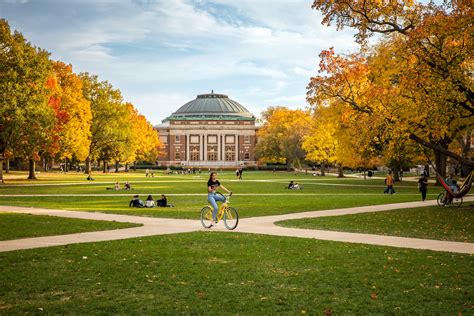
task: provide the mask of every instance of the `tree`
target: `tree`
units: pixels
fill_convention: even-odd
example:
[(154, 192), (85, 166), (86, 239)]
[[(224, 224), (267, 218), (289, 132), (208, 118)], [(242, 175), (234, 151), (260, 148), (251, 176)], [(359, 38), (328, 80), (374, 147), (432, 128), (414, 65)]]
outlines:
[(256, 148), (256, 155), (261, 160), (271, 160), (276, 161), (284, 159), (289, 170), (293, 166), (299, 166), (304, 158), (305, 153), (301, 146), (302, 144), (305, 131), (309, 125), (310, 118), (307, 112), (300, 110), (292, 110), (282, 107), (269, 107), (262, 115), (265, 121), (264, 126), (258, 131), (258, 142)]
[[(417, 4), (412, 1), (329, 1), (315, 0), (312, 7), (324, 13), (323, 24), (336, 23), (338, 28), (351, 27), (357, 29), (356, 40), (364, 46), (361, 55), (367, 52), (367, 39), (377, 33), (383, 34), (390, 52), (389, 61), (394, 59), (403, 64), (406, 68), (395, 68), (399, 71), (389, 76), (393, 89), (388, 89), (396, 99), (399, 106), (410, 105), (411, 114), (421, 114), (422, 118), (417, 121), (410, 120), (418, 129), (409, 131), (409, 138), (424, 146), (435, 149), (437, 164), (444, 171), (445, 154), (457, 159), (467, 166), (474, 166), (474, 162), (463, 158), (448, 149), (450, 143), (461, 133), (472, 125), (474, 92), (472, 78), (472, 54), (473, 48), (472, 33), (472, 7), (462, 2), (448, 2), (443, 6), (438, 6), (432, 3), (426, 4)], [(367, 108), (362, 102), (351, 106), (360, 110)]]
[(72, 73), (72, 65), (67, 65), (59, 61), (53, 63), (54, 72), (57, 85), (57, 93), (50, 98), (50, 103), (55, 111), (56, 117), (56, 123), (53, 136), (54, 141), (50, 149), (49, 154), (60, 159), (70, 159), (74, 156), (80, 161), (84, 161), (87, 157), (90, 145), (90, 129), (92, 117), (90, 102), (84, 98), (82, 81), (77, 74)]
[(357, 167), (363, 165), (364, 161), (359, 151), (359, 147), (353, 146), (358, 135), (353, 135), (347, 121), (343, 119), (344, 104), (340, 102), (325, 106), (316, 107), (314, 111), (310, 129), (304, 139), (302, 147), (306, 152), (306, 159), (317, 163), (321, 163), (321, 175), (324, 175), (324, 169), (327, 164), (335, 164), (338, 168), (338, 177), (343, 177), (343, 167)]
[(5, 151), (10, 150), (29, 159), (29, 174), (28, 179), (36, 179), (35, 168), (35, 162), (50, 141), (49, 134), (55, 122), (54, 111), (48, 104), (51, 87), (46, 82), (51, 76), (51, 63), (49, 59), (49, 53), (28, 43), (20, 33), (16, 31), (12, 34), (8, 24), (5, 20), (0, 20), (0, 96), (2, 94), (0, 110), (0, 134), (1, 142), (0, 154), (2, 158)]
[(86, 173), (91, 173), (91, 161), (101, 158), (104, 162), (104, 171), (107, 162), (110, 157), (115, 146), (119, 140), (121, 130), (124, 116), (127, 114), (123, 106), (121, 106), (122, 99), (120, 91), (113, 89), (112, 85), (105, 81), (103, 82), (98, 81), (98, 77), (87, 73), (80, 73), (80, 77), (83, 83), (83, 92), (85, 99), (89, 101), (91, 105), (92, 117), (90, 136), (90, 145), (86, 162)]
[(125, 162), (130, 163), (140, 160), (145, 160), (153, 162), (157, 159), (164, 145), (160, 141), (157, 133), (153, 128), (151, 124), (147, 121), (145, 116), (141, 115), (130, 102), (126, 104), (130, 114), (130, 123), (132, 126), (132, 145), (129, 147), (132, 148), (132, 153), (128, 157)]

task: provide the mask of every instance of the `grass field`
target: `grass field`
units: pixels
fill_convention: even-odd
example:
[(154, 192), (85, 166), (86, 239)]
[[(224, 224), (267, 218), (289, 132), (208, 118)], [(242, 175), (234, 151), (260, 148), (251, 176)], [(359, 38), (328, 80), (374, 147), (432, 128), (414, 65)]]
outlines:
[(398, 314), (406, 315), (467, 315), (472, 312), (473, 301), (474, 257), (464, 255), (298, 239), (239, 234), (215, 233), (190, 233), (185, 234), (41, 249), (0, 253), (0, 265), (2, 269), (0, 276), (0, 311), (1, 315), (16, 314), (173, 314), (263, 315), (274, 314), (345, 315), (349, 314), (366, 315)]
[(384, 212), (356, 214), (341, 216), (302, 219), (279, 222), (277, 224), (282, 226), (324, 230), (342, 231), (349, 232), (374, 234), (407, 237), (467, 242), (474, 243), (474, 209), (471, 205), (458, 208), (451, 208), (435, 206), (428, 207), (409, 209), (404, 209)]
[[(185, 175), (158, 175), (154, 178), (145, 178), (144, 173), (114, 174), (94, 174), (95, 181), (86, 181), (84, 175), (75, 173), (66, 176), (59, 174), (40, 174), (41, 180), (32, 182), (25, 181), (26, 174), (14, 175), (7, 185), (0, 187), (0, 203), (4, 205), (38, 206), (48, 208), (55, 208), (86, 211), (97, 211), (114, 213), (179, 218), (197, 218), (200, 209), (207, 204), (206, 192), (207, 174)], [(396, 185), (397, 195), (382, 195), (384, 187), (383, 179), (366, 180), (355, 178), (338, 179), (334, 177), (314, 177), (310, 175), (281, 172), (245, 172), (243, 181), (236, 180), (233, 172), (221, 173), (219, 178), (224, 185), (235, 193), (232, 202), (238, 209), (241, 216), (246, 217), (270, 215), (345, 207), (413, 201), (421, 199), (415, 182), (405, 182)], [(135, 209), (128, 207), (130, 198), (137, 193), (144, 200), (150, 193), (156, 198), (163, 194), (167, 195), (170, 203), (174, 204), (176, 208)], [(123, 184), (127, 180), (132, 184), (133, 191), (115, 191), (105, 189), (112, 186), (117, 181)], [(304, 189), (296, 191), (285, 189), (290, 180), (300, 183)], [(430, 189), (428, 198), (435, 198), (441, 189)]]
[(118, 229), (141, 226), (138, 224), (103, 221), (96, 221), (76, 219), (62, 218), (50, 216), (35, 216), (28, 214), (0, 213), (0, 240), (10, 240), (22, 238), (57, 235), (95, 231)]
[[(190, 233), (8, 252), (0, 253), (0, 314), (228, 314), (389, 315), (469, 315), (474, 312), (474, 256), (469, 255), (334, 242), (233, 233), (197, 232)], [(0, 204), (179, 218), (198, 218), (198, 210), (206, 204), (205, 187), (208, 174), (160, 176), (146, 179), (143, 173), (93, 175), (96, 181), (86, 182), (84, 175), (40, 174), (40, 181), (25, 181), (25, 173), (14, 173), (7, 176), (7, 185), (0, 186)], [(237, 181), (231, 172), (219, 176), (221, 182), (235, 193), (232, 203), (245, 217), (421, 200), (415, 182), (405, 181), (395, 186), (397, 195), (383, 195), (383, 179), (366, 180), (353, 178), (318, 177), (282, 172), (245, 172), (243, 181)], [(305, 227), (401, 235), (419, 234), (423, 238), (473, 241), (473, 214), (469, 207), (453, 210), (446, 208), (429, 207), (421, 209), (373, 213), (317, 219), (291, 224)], [(134, 209), (127, 207), (131, 196), (152, 194), (156, 197), (163, 192), (176, 208), (156, 209)], [(130, 181), (134, 191), (109, 191), (115, 181)], [(31, 231), (21, 217), (14, 220), (15, 231)], [(284, 188), (290, 180), (299, 182), (305, 189), (291, 192)], [(429, 198), (435, 198), (441, 189), (429, 186)], [(55, 226), (69, 230), (67, 220), (59, 219)], [(29, 221), (37, 217), (25, 215)]]

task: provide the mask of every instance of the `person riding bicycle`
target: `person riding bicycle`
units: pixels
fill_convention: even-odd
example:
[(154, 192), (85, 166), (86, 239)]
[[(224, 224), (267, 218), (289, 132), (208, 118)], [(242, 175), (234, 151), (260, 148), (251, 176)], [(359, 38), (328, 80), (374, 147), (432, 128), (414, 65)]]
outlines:
[(225, 202), (223, 201), (225, 201), (225, 197), (224, 197), (215, 193), (218, 188), (221, 188), (227, 192), (227, 193), (232, 194), (229, 190), (222, 185), (221, 184), (217, 179), (217, 173), (215, 172), (211, 172), (210, 177), (207, 184), (208, 188), (208, 200), (212, 206), (213, 208), (211, 226), (215, 226), (216, 224), (218, 209), (217, 201)]

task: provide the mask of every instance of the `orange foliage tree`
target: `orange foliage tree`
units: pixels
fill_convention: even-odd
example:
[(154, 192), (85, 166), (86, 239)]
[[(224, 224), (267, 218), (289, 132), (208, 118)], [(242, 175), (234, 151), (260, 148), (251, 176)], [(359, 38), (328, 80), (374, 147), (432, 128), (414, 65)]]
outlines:
[[(326, 1), (318, 0), (313, 2), (313, 8), (321, 11), (324, 15), (324, 24), (335, 22), (339, 28), (350, 27), (357, 29), (356, 40), (364, 46), (359, 53), (349, 56), (337, 56), (332, 49), (322, 53), (322, 74), (312, 79), (308, 87), (308, 100), (314, 104), (326, 98), (338, 98), (359, 113), (373, 117), (378, 124), (372, 124), (377, 130), (385, 125), (391, 127), (385, 135), (393, 141), (388, 144), (405, 144), (408, 138), (435, 150), (437, 165), (444, 171), (446, 154), (473, 168), (473, 162), (448, 149), (453, 140), (472, 126), (474, 108), (473, 99), (474, 93), (472, 78), (472, 27), (473, 15), (471, 6), (465, 6), (460, 2), (447, 2), (443, 7), (432, 4), (418, 4), (413, 1)], [(368, 47), (367, 39), (376, 33), (383, 34), (383, 40), (373, 48)]]

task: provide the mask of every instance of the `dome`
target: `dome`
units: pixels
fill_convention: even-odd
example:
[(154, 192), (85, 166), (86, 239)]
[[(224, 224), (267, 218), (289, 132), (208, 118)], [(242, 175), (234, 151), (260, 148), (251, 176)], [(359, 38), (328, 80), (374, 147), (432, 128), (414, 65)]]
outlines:
[(222, 94), (218, 94), (211, 92), (213, 93), (198, 95), (196, 99), (188, 102), (182, 106), (170, 116), (166, 120), (207, 119), (234, 120), (255, 120), (254, 116), (243, 106), (237, 102), (231, 99), (226, 95)]

